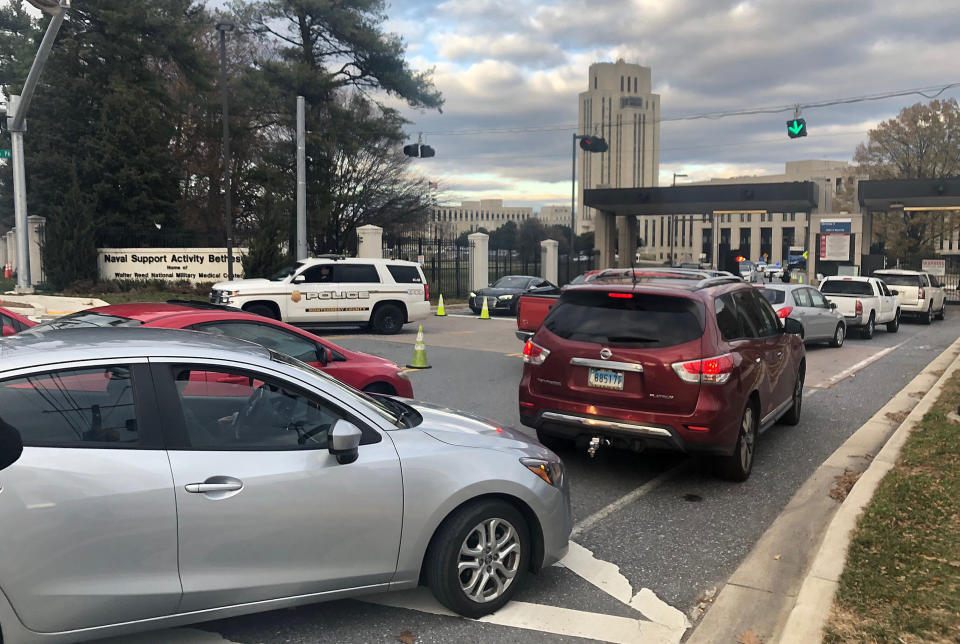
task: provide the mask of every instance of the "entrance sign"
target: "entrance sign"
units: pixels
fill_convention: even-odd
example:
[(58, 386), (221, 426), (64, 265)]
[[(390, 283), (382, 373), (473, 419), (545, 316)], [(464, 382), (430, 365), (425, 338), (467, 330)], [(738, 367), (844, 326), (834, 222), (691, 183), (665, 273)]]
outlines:
[[(98, 252), (98, 266), (100, 278), (106, 280), (161, 280), (173, 282), (186, 281), (197, 283), (227, 281), (228, 256), (226, 248), (100, 248)], [(245, 248), (234, 248), (233, 258), (234, 264), (233, 270), (235, 279), (242, 279), (243, 271), (241, 261), (249, 250)]]
[(850, 234), (820, 234), (820, 248), (819, 259), (822, 261), (850, 261)]
[(820, 233), (830, 234), (835, 233), (844, 233), (848, 234), (852, 232), (852, 219), (824, 219), (820, 221)]
[(921, 262), (921, 270), (931, 275), (941, 277), (945, 277), (946, 263), (945, 259), (923, 259)]

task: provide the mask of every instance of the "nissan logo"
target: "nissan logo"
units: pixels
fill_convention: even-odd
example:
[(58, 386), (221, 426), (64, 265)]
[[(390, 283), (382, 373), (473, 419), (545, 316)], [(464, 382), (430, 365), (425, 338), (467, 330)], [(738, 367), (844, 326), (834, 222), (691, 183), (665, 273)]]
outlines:
[(600, 353), (600, 357), (604, 360), (608, 360), (612, 357), (612, 353), (610, 349), (605, 347), (605, 348), (601, 349)]

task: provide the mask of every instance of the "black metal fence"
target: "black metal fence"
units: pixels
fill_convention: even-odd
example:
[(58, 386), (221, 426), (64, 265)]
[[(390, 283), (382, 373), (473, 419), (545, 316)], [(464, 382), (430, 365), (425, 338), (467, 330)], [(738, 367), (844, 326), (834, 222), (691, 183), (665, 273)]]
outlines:
[[(944, 288), (947, 301), (953, 304), (960, 304), (960, 256), (946, 255), (936, 255), (926, 259), (943, 260), (945, 265), (944, 270), (944, 275), (935, 277)], [(885, 268), (901, 268), (909, 270), (923, 270), (922, 260), (898, 265), (888, 261)], [(871, 274), (865, 271), (864, 274)]]

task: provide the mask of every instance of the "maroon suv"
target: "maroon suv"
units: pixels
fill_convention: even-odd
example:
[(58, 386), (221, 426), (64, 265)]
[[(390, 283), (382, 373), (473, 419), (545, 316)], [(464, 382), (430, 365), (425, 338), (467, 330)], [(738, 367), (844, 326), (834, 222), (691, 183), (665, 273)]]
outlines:
[(737, 278), (707, 278), (692, 274), (690, 279), (654, 279), (640, 282), (594, 283), (568, 288), (532, 339), (524, 347), (524, 371), (519, 390), (521, 422), (536, 429), (541, 442), (558, 447), (570, 442), (602, 444), (640, 451), (649, 448), (714, 454), (720, 475), (733, 480), (746, 480), (752, 468), (754, 443), (759, 432), (778, 420), (790, 425), (799, 422), (806, 355), (795, 319), (781, 322), (762, 294)]

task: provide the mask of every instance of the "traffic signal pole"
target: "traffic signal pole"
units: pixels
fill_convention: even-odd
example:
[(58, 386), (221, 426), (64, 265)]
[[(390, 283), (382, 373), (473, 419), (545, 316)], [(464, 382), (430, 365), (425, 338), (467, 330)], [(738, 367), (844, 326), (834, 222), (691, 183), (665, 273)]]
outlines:
[(296, 104), (297, 133), (296, 137), (297, 151), (297, 191), (296, 196), (297, 200), (296, 221), (296, 255), (298, 260), (306, 259), (308, 255), (306, 232), (306, 206), (305, 199), (306, 195), (305, 174), (305, 98), (297, 95)]
[(24, 135), (26, 128), (26, 113), (30, 105), (41, 74), (58, 33), (62, 25), (69, 2), (62, 0), (57, 9), (47, 10), (53, 15), (47, 28), (20, 95), (11, 95), (8, 110), (8, 127), (11, 137), (11, 159), (14, 183), (14, 200), (17, 260), (17, 276), (16, 291), (20, 293), (32, 293), (33, 289), (30, 267), (30, 257), (26, 194), (25, 190)]
[(570, 247), (568, 254), (567, 267), (567, 273), (568, 283), (573, 280), (572, 271), (572, 256), (575, 248), (576, 230), (575, 200), (576, 194), (576, 154), (578, 135), (574, 131), (572, 139), (572, 152), (571, 197), (571, 224)]

